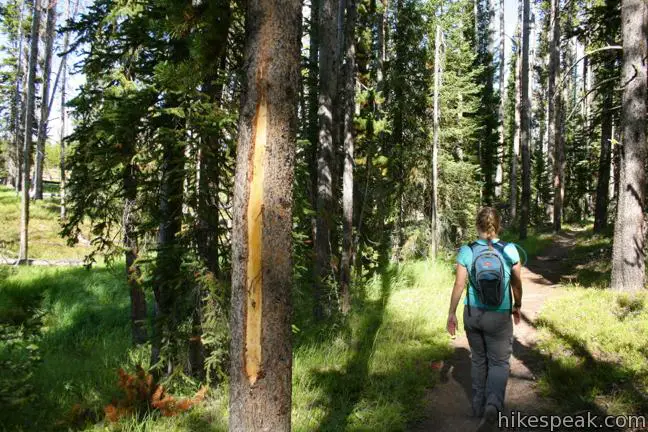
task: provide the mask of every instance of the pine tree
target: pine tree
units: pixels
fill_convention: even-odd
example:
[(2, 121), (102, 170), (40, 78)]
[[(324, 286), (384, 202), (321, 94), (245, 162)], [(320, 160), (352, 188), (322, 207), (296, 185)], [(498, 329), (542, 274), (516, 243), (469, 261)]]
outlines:
[(247, 13), (246, 75), (247, 85), (241, 108), (234, 199), (232, 254), (232, 285), (230, 397), (229, 431), (269, 430), (274, 431), (289, 431), (291, 427), (291, 293), (292, 269), (291, 265), (292, 191), (294, 154), (297, 125), (297, 96), (299, 92), (299, 62), (301, 2), (277, 0), (249, 3)]
[(36, 89), (35, 85), (37, 64), (38, 60), (38, 38), (40, 27), (40, 15), (41, 11), (40, 0), (33, 0), (32, 7), (32, 19), (31, 28), (29, 64), (26, 91), (26, 109), (24, 133), (23, 161), (21, 203), (20, 245), (19, 254), (19, 261), (24, 264), (29, 264), (28, 251), (28, 237), (29, 215), (31, 176), (30, 168), (33, 146), (33, 138), (35, 102), (35, 93)]
[(43, 72), (43, 81), (41, 101), (41, 110), (38, 131), (34, 179), (34, 199), (39, 200), (43, 199), (43, 171), (45, 152), (45, 146), (47, 138), (47, 130), (50, 108), (50, 79), (56, 22), (56, 8), (57, 2), (54, 0), (48, 0), (46, 25), (45, 30), (45, 54)]

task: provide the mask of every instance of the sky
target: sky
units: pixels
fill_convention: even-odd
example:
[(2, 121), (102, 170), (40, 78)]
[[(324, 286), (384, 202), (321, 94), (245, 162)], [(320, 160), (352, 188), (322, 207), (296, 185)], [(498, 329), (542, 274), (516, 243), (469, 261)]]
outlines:
[[(511, 55), (511, 39), (514, 35), (517, 24), (518, 0), (504, 0), (505, 18), (505, 33), (507, 37), (505, 39), (505, 60), (507, 65)], [(60, 136), (61, 122), (60, 95), (57, 93), (51, 112), (49, 123), (49, 134), (51, 142), (58, 142)], [(68, 101), (78, 93), (80, 86), (85, 82), (84, 77), (80, 74), (73, 75), (68, 72), (67, 97)], [(52, 84), (54, 80), (60, 64), (61, 58), (56, 54), (53, 59), (52, 74)], [(79, 60), (73, 52), (67, 58), (68, 71), (71, 71), (72, 65)], [(84, 5), (93, 0), (80, 0), (80, 13), (83, 9)], [(66, 133), (71, 133), (70, 120), (69, 115), (66, 127)], [(59, 24), (63, 19), (63, 11), (59, 11)], [(4, 36), (0, 34), (0, 43), (4, 43)], [(507, 66), (504, 71), (508, 74), (509, 69)], [(499, 17), (496, 17), (497, 25), (499, 25)], [(57, 47), (60, 53), (61, 48)]]

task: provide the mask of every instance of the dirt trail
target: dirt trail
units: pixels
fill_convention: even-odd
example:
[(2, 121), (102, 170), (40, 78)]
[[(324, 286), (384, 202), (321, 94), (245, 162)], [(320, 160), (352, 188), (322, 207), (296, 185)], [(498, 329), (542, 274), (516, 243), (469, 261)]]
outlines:
[[(514, 326), (513, 354), (511, 360), (511, 370), (506, 392), (505, 410), (509, 413), (514, 410), (527, 414), (551, 413), (552, 402), (540, 396), (536, 388), (536, 374), (542, 367), (542, 361), (532, 349), (537, 341), (537, 332), (533, 325), (542, 306), (547, 299), (561, 294), (557, 287), (562, 276), (561, 271), (564, 267), (562, 260), (568, 256), (570, 248), (574, 243), (574, 235), (570, 233), (557, 235), (551, 246), (543, 251), (541, 255), (529, 262), (522, 272), (523, 284), (523, 318), (519, 325)], [(471, 391), (470, 368), (470, 350), (465, 334), (461, 333), (453, 342), (455, 349), (453, 356), (442, 366), (440, 382), (430, 390), (426, 398), (426, 419), (410, 428), (414, 431), (455, 432), (474, 431), (479, 421), (471, 417), (470, 395)]]

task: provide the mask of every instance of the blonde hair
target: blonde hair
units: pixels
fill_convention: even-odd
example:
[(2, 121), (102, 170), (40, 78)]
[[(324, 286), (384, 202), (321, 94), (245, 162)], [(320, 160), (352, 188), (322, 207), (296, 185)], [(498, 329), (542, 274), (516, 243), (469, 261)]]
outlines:
[(476, 220), (476, 224), (478, 231), (484, 234), (489, 242), (497, 238), (500, 231), (501, 219), (499, 213), (495, 208), (489, 207), (484, 207), (479, 212)]

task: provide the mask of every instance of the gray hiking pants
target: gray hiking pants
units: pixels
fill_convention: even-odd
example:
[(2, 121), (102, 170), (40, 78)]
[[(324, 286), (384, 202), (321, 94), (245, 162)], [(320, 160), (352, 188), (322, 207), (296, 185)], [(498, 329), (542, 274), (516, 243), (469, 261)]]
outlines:
[(512, 351), (512, 341), (513, 331), (511, 314), (507, 313), (488, 311), (471, 307), (470, 317), (466, 306), (464, 312), (464, 326), (471, 351), (472, 404), (473, 416), (481, 416), (487, 404), (494, 405), (498, 411), (502, 411), (505, 396), (505, 392), (510, 368), (509, 362)]

